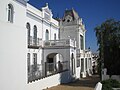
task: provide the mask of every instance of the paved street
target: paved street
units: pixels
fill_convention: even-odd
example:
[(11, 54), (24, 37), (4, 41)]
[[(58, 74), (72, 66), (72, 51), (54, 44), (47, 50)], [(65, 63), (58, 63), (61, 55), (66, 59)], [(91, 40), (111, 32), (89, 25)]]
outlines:
[(94, 75), (90, 77), (89, 77), (79, 80), (75, 81), (75, 82), (61, 85), (59, 85), (45, 90), (94, 90), (94, 88), (97, 82), (100, 81), (99, 76), (98, 75)]

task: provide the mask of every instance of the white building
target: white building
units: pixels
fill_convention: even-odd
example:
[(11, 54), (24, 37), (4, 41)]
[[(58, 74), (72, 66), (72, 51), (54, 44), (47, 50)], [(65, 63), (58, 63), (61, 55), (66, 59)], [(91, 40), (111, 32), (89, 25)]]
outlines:
[[(89, 74), (91, 67), (89, 67), (89, 65), (91, 66), (91, 53), (90, 51), (85, 49), (85, 31), (86, 33), (85, 25), (83, 23), (82, 18), (80, 18), (77, 12), (73, 9), (71, 10), (67, 10), (65, 11), (63, 19), (60, 22), (60, 39), (70, 39), (68, 38), (75, 40), (76, 42), (76, 60), (77, 66), (76, 71), (77, 69), (76, 73), (80, 73), (76, 76), (79, 78), (79, 76), (84, 77), (86, 77), (87, 72), (86, 74), (87, 71), (88, 73), (89, 75), (90, 73)], [(80, 74), (82, 75), (79, 75)]]
[(1, 56), (0, 65), (0, 72), (1, 70), (0, 79), (0, 90), (40, 90), (44, 88), (51, 87), (57, 85), (61, 83), (67, 83), (78, 78), (85, 77), (88, 75), (91, 75), (91, 71), (92, 67), (91, 62), (92, 57), (90, 51), (85, 49), (85, 33), (86, 31), (81, 19), (75, 11), (74, 9), (65, 11), (64, 17), (60, 21), (60, 22), (56, 20), (52, 17), (53, 15), (51, 10), (49, 9), (48, 4), (40, 10), (39, 10), (27, 3), (27, 0), (0, 0), (0, 35), (0, 42), (1, 40), (0, 49), (0, 58)]

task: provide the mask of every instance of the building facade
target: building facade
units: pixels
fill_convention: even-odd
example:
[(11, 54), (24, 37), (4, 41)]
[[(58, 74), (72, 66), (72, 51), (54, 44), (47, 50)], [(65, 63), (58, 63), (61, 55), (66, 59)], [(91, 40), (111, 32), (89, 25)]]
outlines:
[(0, 1), (0, 36), (1, 45), (0, 55), (1, 59), (0, 64), (0, 68), (1, 72), (0, 77), (0, 85), (1, 83), (0, 89), (3, 90), (9, 90), (7, 89), (16, 90), (34, 90), (32, 89), (38, 90), (56, 85), (63, 83), (67, 83), (73, 81), (73, 80), (82, 78), (92, 74), (92, 56), (91, 51), (85, 49), (85, 31), (86, 33), (85, 27), (82, 21), (82, 20), (74, 9), (70, 10), (66, 10), (62, 19), (57, 20), (53, 18), (53, 15), (47, 4), (39, 10), (29, 4), (27, 0), (3, 0), (5, 1)]
[(79, 72), (79, 74), (82, 74), (78, 76), (85, 77), (86, 77), (87, 73), (90, 74), (90, 70), (88, 69), (92, 69), (91, 68), (87, 66), (92, 64), (90, 64), (91, 62), (91, 52), (88, 50), (86, 50), (85, 45), (85, 31), (86, 33), (85, 25), (83, 23), (82, 18), (80, 18), (77, 12), (72, 8), (71, 10), (66, 10), (62, 19), (60, 22), (60, 39), (71, 39), (76, 41), (76, 59), (77, 67), (80, 67), (77, 72)]

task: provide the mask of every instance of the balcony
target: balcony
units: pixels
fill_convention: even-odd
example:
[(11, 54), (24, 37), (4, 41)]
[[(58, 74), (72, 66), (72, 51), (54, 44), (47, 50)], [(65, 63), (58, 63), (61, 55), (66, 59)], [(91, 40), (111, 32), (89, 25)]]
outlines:
[(74, 47), (75, 49), (76, 45), (76, 41), (75, 41), (71, 39), (64, 40), (66, 39), (62, 40), (53, 40), (41, 41), (43, 40), (39, 38), (35, 39), (31, 36), (28, 40), (28, 48), (38, 49), (40, 47), (44, 48), (48, 48), (52, 47), (50, 48), (58, 47), (56, 48), (61, 47)]
[(71, 39), (66, 39), (68, 40), (52, 40), (44, 41), (43, 44), (44, 47), (69, 47), (67, 46), (72, 47), (76, 47), (76, 41), (75, 41)]
[(32, 37), (31, 36), (28, 40), (28, 48), (32, 48), (37, 49), (40, 47), (42, 47), (42, 40), (39, 38), (35, 39)]

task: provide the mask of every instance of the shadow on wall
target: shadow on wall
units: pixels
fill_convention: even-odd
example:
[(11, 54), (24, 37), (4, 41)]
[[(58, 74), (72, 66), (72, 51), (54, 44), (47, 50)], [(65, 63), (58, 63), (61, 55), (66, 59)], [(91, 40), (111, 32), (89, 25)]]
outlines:
[(63, 84), (68, 83), (72, 81), (72, 76), (70, 75), (70, 71), (68, 70), (69, 71), (61, 72), (60, 75), (60, 84)]
[[(69, 83), (69, 82), (72, 82), (74, 77), (73, 77), (73, 74), (75, 73), (75, 65), (74, 64), (75, 64), (74, 54), (72, 53), (72, 55), (71, 55), (71, 63), (72, 65), (71, 65), (72, 70), (70, 70), (70, 67), (67, 72), (63, 72), (60, 74), (60, 82), (61, 84), (64, 84), (64, 83)], [(70, 62), (68, 62), (68, 65), (66, 67), (69, 67), (70, 66)], [(64, 66), (61, 66), (64, 67)], [(62, 64), (63, 65), (63, 64)], [(64, 68), (63, 69), (64, 69)]]

